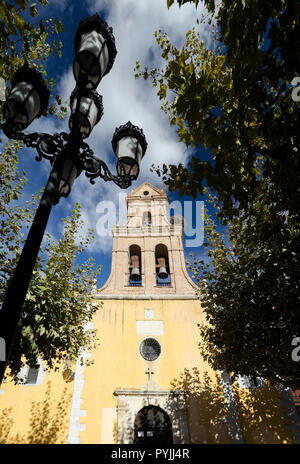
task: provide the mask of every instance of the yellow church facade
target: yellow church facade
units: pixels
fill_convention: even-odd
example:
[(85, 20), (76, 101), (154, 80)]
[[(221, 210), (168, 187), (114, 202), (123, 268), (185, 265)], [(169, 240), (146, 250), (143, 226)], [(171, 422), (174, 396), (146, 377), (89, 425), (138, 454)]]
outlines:
[(96, 329), (100, 343), (92, 352), (84, 352), (75, 366), (66, 366), (59, 372), (46, 372), (42, 362), (36, 370), (25, 366), (23, 374), (28, 379), (25, 384), (15, 385), (7, 380), (0, 386), (0, 443), (132, 444), (274, 443), (300, 443), (300, 420), (288, 389), (273, 387), (261, 379), (238, 378), (233, 380), (227, 372), (214, 372), (202, 358), (198, 346), (200, 339), (198, 324), (206, 322), (196, 287), (186, 271), (183, 244), (184, 222), (180, 216), (169, 217), (169, 203), (166, 193), (146, 182), (127, 195), (127, 223), (113, 228), (113, 242), (111, 275), (102, 289), (95, 289), (93, 297), (98, 310), (91, 326)]

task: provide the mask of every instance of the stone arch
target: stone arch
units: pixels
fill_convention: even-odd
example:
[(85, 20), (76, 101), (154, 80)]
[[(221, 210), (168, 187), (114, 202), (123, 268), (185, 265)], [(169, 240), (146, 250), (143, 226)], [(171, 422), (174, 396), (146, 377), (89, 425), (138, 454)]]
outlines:
[(131, 244), (129, 248), (129, 284), (132, 285), (136, 284), (140, 285), (142, 281), (142, 270), (141, 251), (141, 247), (135, 244)]
[[(160, 243), (156, 245), (155, 250), (156, 273), (156, 281), (157, 285), (161, 285), (165, 283), (168, 285), (170, 284), (170, 273), (169, 258), (168, 247), (165, 245)], [(165, 272), (163, 274), (159, 274), (161, 269), (165, 269)]]

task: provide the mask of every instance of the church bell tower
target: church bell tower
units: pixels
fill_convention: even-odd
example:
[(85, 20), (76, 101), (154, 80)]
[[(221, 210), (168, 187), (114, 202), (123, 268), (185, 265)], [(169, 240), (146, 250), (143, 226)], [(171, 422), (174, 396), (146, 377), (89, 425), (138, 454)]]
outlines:
[(189, 277), (185, 267), (183, 245), (184, 219), (180, 216), (169, 217), (169, 205), (168, 198), (165, 192), (146, 182), (127, 196), (127, 221), (125, 225), (117, 226), (112, 229), (114, 240), (113, 244), (111, 274), (107, 282), (101, 290), (101, 294), (110, 295), (140, 297), (159, 298), (159, 296), (194, 295), (196, 287)]
[[(80, 413), (90, 418), (85, 423), (84, 418), (78, 418), (78, 409), (74, 408), (73, 425), (70, 430), (69, 442), (130, 444), (137, 443), (190, 443), (194, 438), (189, 431), (189, 420), (184, 389), (172, 387), (172, 380), (180, 377), (185, 368), (192, 369), (201, 363), (198, 346), (199, 330), (197, 324), (201, 321), (202, 315), (200, 303), (196, 293), (197, 288), (190, 278), (185, 267), (183, 244), (184, 222), (181, 216), (169, 217), (168, 195), (162, 190), (146, 182), (127, 195), (127, 222), (113, 228), (113, 242), (111, 274), (104, 286), (95, 292), (94, 297), (99, 303), (94, 325), (99, 335), (100, 345), (91, 355), (92, 364), (77, 379), (81, 387), (78, 398), (80, 402)], [(81, 425), (81, 433), (75, 426), (79, 421)]]

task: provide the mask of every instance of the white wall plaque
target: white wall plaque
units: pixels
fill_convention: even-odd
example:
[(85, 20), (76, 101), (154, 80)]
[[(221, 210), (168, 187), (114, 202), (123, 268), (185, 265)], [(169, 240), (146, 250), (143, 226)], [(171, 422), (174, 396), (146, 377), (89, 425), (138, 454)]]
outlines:
[(145, 319), (153, 319), (154, 317), (154, 310), (152, 309), (145, 309), (144, 311), (144, 315)]
[(150, 320), (152, 321), (136, 321), (136, 331), (137, 335), (164, 335), (164, 326), (163, 321), (156, 321)]

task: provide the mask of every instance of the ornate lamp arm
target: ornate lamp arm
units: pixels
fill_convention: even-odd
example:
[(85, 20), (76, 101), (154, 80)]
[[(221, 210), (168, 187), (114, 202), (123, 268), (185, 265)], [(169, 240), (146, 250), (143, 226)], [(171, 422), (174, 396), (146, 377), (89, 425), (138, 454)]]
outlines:
[(104, 181), (112, 181), (118, 186), (123, 189), (127, 189), (132, 183), (132, 179), (128, 176), (116, 176), (111, 173), (106, 163), (94, 156), (94, 153), (85, 142), (80, 145), (85, 149), (80, 153), (79, 157), (82, 169), (85, 170), (85, 174), (90, 180), (90, 184), (95, 184), (95, 179), (100, 176)]
[[(31, 147), (36, 149), (38, 153), (35, 160), (40, 161), (44, 158), (52, 162), (60, 155), (65, 152), (67, 145), (70, 141), (71, 135), (64, 132), (56, 133), (52, 135), (45, 133), (37, 133), (26, 134), (20, 131), (13, 130), (9, 125), (5, 124), (3, 127), (3, 131), (8, 138), (18, 140), (22, 140), (27, 147)], [(90, 180), (90, 184), (95, 184), (95, 179), (100, 176), (105, 181), (112, 181), (118, 186), (123, 189), (127, 189), (132, 183), (130, 176), (116, 176), (111, 173), (106, 163), (94, 156), (94, 153), (87, 143), (81, 141), (79, 147), (76, 149), (73, 145), (72, 156), (73, 160), (79, 170), (84, 170), (86, 175)]]
[(45, 133), (40, 133), (38, 132), (27, 134), (21, 131), (17, 131), (11, 128), (8, 124), (3, 124), (3, 131), (8, 138), (16, 140), (22, 140), (27, 147), (31, 147), (36, 149), (38, 153), (38, 156), (36, 156), (36, 160), (40, 162), (42, 158), (52, 161), (64, 150), (66, 143), (69, 139), (69, 135), (66, 132), (56, 133), (52, 135)]

